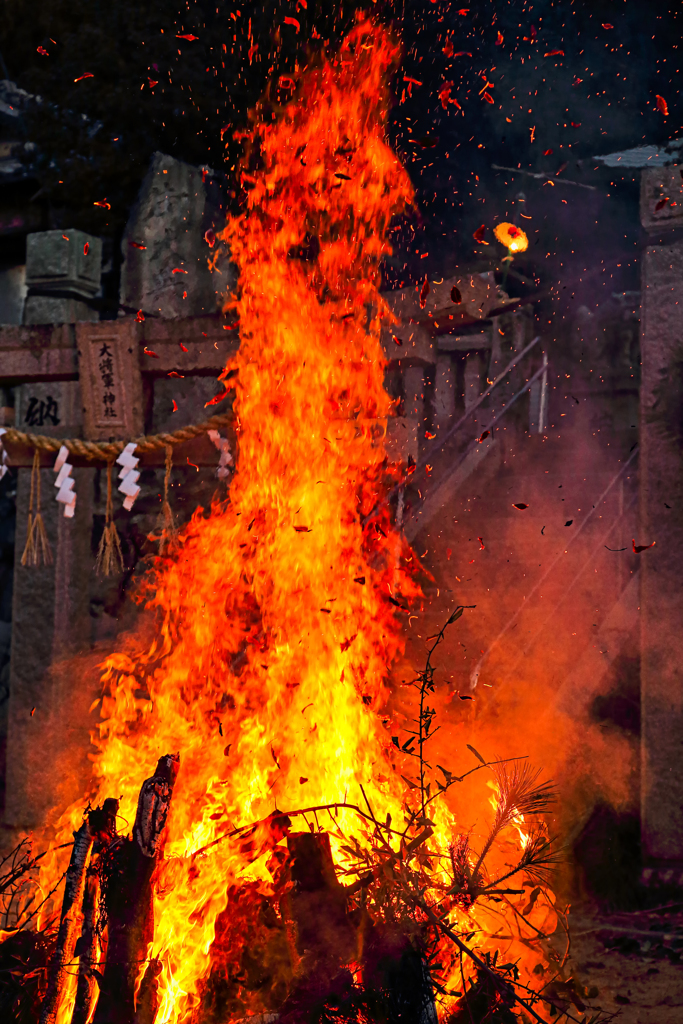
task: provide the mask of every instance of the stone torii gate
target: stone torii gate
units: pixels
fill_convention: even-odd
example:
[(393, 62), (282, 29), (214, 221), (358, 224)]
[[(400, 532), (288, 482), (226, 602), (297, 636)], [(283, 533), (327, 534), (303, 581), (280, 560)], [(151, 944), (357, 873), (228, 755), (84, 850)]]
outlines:
[[(30, 567), (21, 564), (30, 500), (34, 445), (20, 442), (8, 435), (4, 444), (10, 467), (17, 467), (17, 524), (7, 741), (5, 825), (10, 831), (38, 826), (52, 806), (80, 793), (79, 773), (86, 772), (90, 705), (99, 694), (98, 655), (94, 657), (91, 603), (94, 584), (93, 519), (102, 508), (100, 472), (83, 453), (70, 455), (77, 498), (73, 519), (64, 518), (54, 492), (55, 451), (38, 450), (41, 486), (41, 511), (54, 557), (53, 564)], [(230, 402), (205, 409), (206, 403), (223, 389), (215, 380), (239, 344), (238, 331), (217, 314), (172, 319), (123, 317), (116, 320), (0, 327), (0, 387), (14, 390), (15, 408), (3, 410), (3, 422), (19, 431), (56, 438), (132, 441), (143, 435), (171, 432), (205, 420), (208, 412), (221, 413)], [(423, 308), (412, 289), (387, 296), (400, 324), (382, 332), (389, 389), (402, 400), (403, 414), (386, 422), (386, 443), (395, 461), (418, 460), (425, 424), (446, 426), (456, 407), (452, 353), (465, 362), (465, 377), (473, 394), (482, 391), (488, 363), (499, 368), (505, 334), (514, 351), (523, 345), (522, 321), (511, 314), (519, 300), (500, 303), (492, 276), (470, 274), (435, 285)], [(220, 452), (204, 432), (173, 446), (173, 467), (193, 467), (213, 486)], [(163, 471), (166, 453), (162, 444), (153, 451), (138, 451), (141, 470)], [(134, 511), (146, 536), (153, 528), (159, 506)], [(78, 681), (70, 676), (76, 653), (82, 670)], [(143, 491), (159, 491), (159, 480), (152, 475)], [(460, 302), (453, 303), (452, 292), (461, 292)]]
[[(94, 579), (92, 541), (98, 471), (86, 455), (70, 454), (77, 499), (73, 519), (65, 518), (54, 492), (56, 450), (37, 449), (41, 484), (40, 508), (54, 559), (49, 565), (23, 566), (20, 560), (26, 537), (35, 446), (13, 440), (11, 433), (3, 438), (7, 464), (17, 469), (17, 520), (7, 738), (5, 827), (14, 830), (38, 826), (58, 797), (64, 799), (77, 779), (88, 744), (88, 706), (98, 694), (98, 675), (92, 663), (90, 685), (75, 685), (58, 667), (73, 655), (91, 650), (90, 601)], [(171, 432), (205, 421), (211, 412), (221, 413), (230, 402), (206, 409), (204, 404), (224, 389), (215, 380), (239, 345), (238, 332), (219, 315), (174, 320), (122, 318), (115, 321), (0, 327), (0, 385), (15, 392), (15, 407), (3, 409), (3, 425), (30, 434), (58, 438), (131, 441), (143, 435)], [(212, 480), (219, 464), (219, 452), (205, 431), (173, 446), (173, 467), (192, 467)], [(391, 419), (387, 440), (397, 459), (417, 458), (417, 423), (403, 418)], [(418, 330), (417, 349), (411, 342), (410, 368), (432, 362), (433, 342)], [(138, 451), (141, 469), (164, 470), (166, 451), (162, 443), (153, 451)], [(100, 353), (114, 363), (114, 386), (102, 380)], [(148, 513), (143, 521), (144, 533), (152, 531), (155, 518)], [(101, 403), (103, 394), (115, 395), (115, 402)], [(219, 429), (231, 436), (229, 423)], [(108, 414), (113, 404), (116, 421)]]
[[(58, 438), (112, 438), (126, 443), (141, 436), (146, 421), (155, 433), (173, 431), (207, 419), (207, 412), (222, 412), (220, 406), (205, 410), (204, 403), (222, 390), (215, 380), (238, 345), (237, 331), (226, 331), (218, 315), (184, 320), (146, 320), (139, 324), (133, 317), (110, 321), (0, 328), (0, 385), (15, 389), (15, 408), (2, 411), (5, 424), (26, 433)], [(96, 688), (96, 675), (84, 693), (53, 670), (60, 660), (91, 647), (90, 600), (94, 562), (91, 549), (97, 471), (88, 457), (70, 454), (77, 497), (74, 519), (63, 517), (63, 507), (55, 501), (55, 451), (39, 450), (42, 516), (54, 558), (52, 564), (29, 567), (19, 561), (26, 541), (34, 446), (9, 442), (6, 436), (4, 446), (9, 466), (17, 467), (17, 516), (9, 702), (8, 707), (5, 824), (12, 829), (37, 826), (55, 800), (58, 778), (68, 774), (64, 751), (87, 749), (86, 707)], [(96, 378), (88, 389), (84, 378), (93, 367), (86, 354), (88, 348), (113, 354), (116, 364), (116, 387), (105, 392), (116, 395), (118, 420), (103, 426), (97, 415)], [(174, 464), (206, 468), (214, 475), (220, 454), (205, 432), (174, 446)], [(164, 446), (140, 454), (140, 467), (164, 467)], [(172, 415), (171, 391), (177, 396), (178, 411)]]

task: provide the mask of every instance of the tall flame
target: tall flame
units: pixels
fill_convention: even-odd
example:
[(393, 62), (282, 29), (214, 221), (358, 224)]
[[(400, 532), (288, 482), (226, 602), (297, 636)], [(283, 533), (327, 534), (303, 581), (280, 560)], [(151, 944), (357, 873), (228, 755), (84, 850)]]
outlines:
[[(398, 581), (403, 597), (418, 594), (415, 582), (400, 566), (400, 542), (384, 510), (362, 525), (393, 479), (382, 438), (393, 406), (383, 387), (384, 362), (379, 336), (379, 260), (387, 253), (390, 222), (412, 199), (412, 183), (384, 138), (388, 102), (386, 75), (398, 56), (397, 46), (382, 29), (358, 23), (334, 58), (325, 59), (299, 76), (298, 95), (278, 111), (264, 110), (255, 117), (249, 139), (253, 170), (242, 173), (247, 195), (244, 211), (223, 232), (240, 271), (239, 296), (230, 300), (240, 319), (241, 347), (223, 375), (234, 389), (240, 454), (228, 501), (194, 514), (175, 557), (160, 561), (147, 590), (147, 607), (158, 615), (155, 639), (145, 647), (141, 638), (106, 660), (92, 801), (122, 793), (121, 816), (132, 822), (140, 781), (162, 753), (179, 750), (181, 767), (174, 794), (166, 856), (175, 858), (172, 887), (156, 898), (154, 951), (165, 963), (158, 1024), (186, 1020), (197, 1002), (199, 984), (209, 969), (216, 917), (224, 908), (228, 884), (246, 874), (267, 887), (271, 879), (263, 863), (226, 840), (193, 857), (232, 825), (262, 819), (273, 811), (359, 798), (359, 784), (370, 785), (379, 809), (399, 813), (404, 785), (392, 770), (380, 717), (390, 663), (401, 649), (401, 632), (390, 600)], [(62, 816), (62, 836), (67, 836), (82, 812), (82, 803)], [(345, 830), (357, 828), (350, 812), (343, 812)]]
[[(379, 295), (379, 260), (389, 252), (389, 224), (414, 198), (409, 178), (384, 138), (388, 107), (387, 72), (398, 59), (398, 48), (385, 31), (363, 21), (351, 32), (336, 57), (323, 57), (297, 77), (295, 97), (279, 107), (266, 103), (254, 114), (241, 178), (246, 196), (242, 214), (230, 221), (222, 235), (240, 272), (238, 294), (225, 302), (239, 316), (241, 345), (222, 377), (234, 390), (239, 456), (228, 499), (193, 515), (173, 556), (160, 558), (144, 590), (148, 622), (104, 663), (101, 718), (94, 742), (93, 786), (60, 820), (55, 846), (68, 841), (86, 802), (121, 796), (121, 818), (132, 823), (141, 781), (163, 753), (179, 751), (180, 767), (169, 821), (165, 868), (155, 898), (154, 954), (163, 962), (158, 1024), (189, 1022), (198, 1006), (215, 939), (226, 944), (224, 908), (236, 886), (248, 881), (252, 892), (271, 893), (273, 882), (263, 855), (281, 836), (263, 826), (245, 843), (226, 836), (237, 825), (266, 820), (271, 813), (359, 800), (362, 785), (380, 818), (400, 819), (407, 787), (394, 765), (396, 754), (379, 713), (387, 699), (389, 669), (402, 648), (402, 630), (394, 615), (397, 599), (418, 597), (414, 567), (382, 501), (396, 477), (383, 440), (393, 404), (384, 389), (380, 318), (388, 313)], [(523, 913), (513, 909), (502, 932), (506, 904), (461, 906), (462, 932), (476, 934), (480, 952), (505, 944), (516, 958), (554, 912), (533, 899)], [(446, 806), (429, 809), (440, 849), (455, 841), (454, 819)], [(42, 862), (41, 885), (49, 893), (63, 869), (57, 848)], [(338, 820), (346, 835), (364, 842), (360, 818), (342, 807)], [(534, 986), (537, 955), (528, 954), (522, 977)], [(514, 855), (502, 850), (497, 873), (505, 878)], [(59, 1024), (69, 1024), (70, 1006), (64, 1005)]]

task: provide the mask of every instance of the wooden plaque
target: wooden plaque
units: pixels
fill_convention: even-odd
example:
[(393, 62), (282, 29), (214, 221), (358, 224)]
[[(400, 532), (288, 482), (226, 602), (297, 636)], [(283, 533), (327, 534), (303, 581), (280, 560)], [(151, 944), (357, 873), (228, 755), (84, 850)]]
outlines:
[(139, 340), (137, 323), (131, 319), (117, 321), (81, 322), (76, 324), (76, 336), (83, 407), (84, 436), (90, 440), (129, 440), (143, 435), (144, 425), (141, 375), (139, 361)]

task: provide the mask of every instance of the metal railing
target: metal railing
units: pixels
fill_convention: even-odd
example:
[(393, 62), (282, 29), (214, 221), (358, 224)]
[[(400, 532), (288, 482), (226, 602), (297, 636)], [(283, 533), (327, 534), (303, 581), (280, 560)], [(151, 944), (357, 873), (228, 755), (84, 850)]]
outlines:
[[(481, 395), (447, 431), (419, 457), (409, 473), (405, 475), (370, 512), (362, 521), (363, 527), (383, 508), (396, 498), (402, 513), (404, 488), (409, 481), (413, 483), (424, 475), (431, 460), (461, 428), (508, 375), (541, 340), (540, 334), (526, 345), (496, 377)], [(548, 367), (547, 353), (543, 352), (543, 364), (513, 396), (483, 429), (482, 433), (490, 432), (520, 397), (532, 388), (535, 382), (541, 381), (541, 392), (539, 406), (539, 432), (543, 431), (547, 409), (547, 389)], [(480, 442), (475, 438), (461, 455), (458, 461), (449, 468), (449, 473), (457, 469)]]
[[(616, 473), (577, 529), (566, 543), (566, 547), (562, 549), (499, 632), (480, 658), (470, 675), (470, 684), (472, 689), (476, 688), (484, 664), (492, 652), (515, 623), (522, 610), (527, 607), (529, 599), (536, 593), (565, 555), (570, 547), (582, 533), (609, 493), (625, 473), (638, 454), (640, 448), (636, 445), (621, 469)], [(525, 655), (525, 651), (538, 637), (553, 617), (559, 605), (568, 595), (590, 565), (594, 564), (595, 556), (611, 533), (615, 525), (623, 516), (623, 512), (612, 521), (597, 545), (563, 592), (562, 601), (558, 603), (537, 629), (531, 641), (509, 669), (501, 684), (509, 679), (516, 666)], [(630, 510), (637, 500), (636, 494), (626, 510)]]

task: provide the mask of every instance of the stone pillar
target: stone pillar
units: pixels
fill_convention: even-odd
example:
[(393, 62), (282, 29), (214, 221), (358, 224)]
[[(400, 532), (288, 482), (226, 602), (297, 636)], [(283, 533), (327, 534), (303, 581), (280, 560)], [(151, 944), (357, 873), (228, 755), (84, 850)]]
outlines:
[(138, 310), (168, 319), (214, 313), (221, 303), (221, 299), (236, 283), (234, 268), (225, 259), (219, 264), (220, 274), (212, 275), (207, 262), (214, 253), (205, 239), (207, 230), (221, 230), (225, 217), (210, 199), (207, 172), (156, 151), (130, 216), (122, 244), (121, 305), (128, 311)]
[[(91, 553), (93, 469), (74, 469), (77, 499), (74, 519), (64, 519), (62, 506), (55, 501), (54, 474), (51, 469), (41, 469), (41, 511), (53, 557), (52, 564), (26, 568), (20, 564), (26, 538), (32, 470), (23, 467), (18, 471), (17, 516), (9, 690), (5, 823), (9, 828), (31, 828), (41, 824), (69, 781), (70, 764), (74, 751), (84, 752), (83, 707), (93, 696), (71, 672), (59, 671), (59, 660), (90, 646), (89, 579), (94, 560)], [(69, 436), (79, 432), (81, 420), (80, 388), (77, 382), (26, 384), (17, 389), (17, 428), (54, 436)]]
[(27, 235), (26, 278), (28, 293), (24, 308), (24, 324), (72, 323), (85, 320), (99, 320), (99, 311), (88, 303), (100, 290), (101, 277), (102, 239), (72, 229), (36, 233)]
[(0, 324), (21, 324), (23, 320), (23, 313), (26, 294), (26, 270), (25, 265), (18, 265), (0, 271)]
[(409, 366), (404, 373), (404, 406), (405, 416), (409, 419), (417, 421), (419, 430), (425, 423), (425, 369), (421, 366)]
[(464, 402), (466, 411), (476, 402), (486, 388), (486, 371), (488, 359), (478, 351), (467, 353), (464, 370)]
[(444, 428), (448, 426), (455, 412), (455, 376), (452, 358), (447, 354), (440, 354), (437, 359), (435, 370), (434, 401), (434, 415), (435, 425)]
[[(635, 544), (649, 544), (656, 540), (656, 546), (640, 553), (642, 747), (641, 752), (641, 806), (643, 849), (646, 858), (667, 861), (683, 860), (683, 630), (683, 531), (680, 524), (683, 505), (683, 437), (670, 437), (664, 431), (667, 410), (673, 410), (675, 422), (680, 423), (681, 376), (683, 369), (683, 241), (652, 245), (645, 249), (642, 265), (642, 326), (641, 337), (642, 371), (640, 433), (640, 492), (639, 533)], [(670, 386), (668, 401), (663, 388)]]

